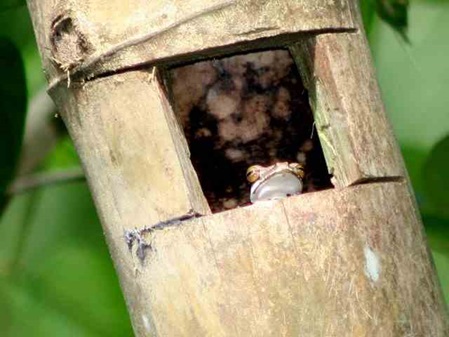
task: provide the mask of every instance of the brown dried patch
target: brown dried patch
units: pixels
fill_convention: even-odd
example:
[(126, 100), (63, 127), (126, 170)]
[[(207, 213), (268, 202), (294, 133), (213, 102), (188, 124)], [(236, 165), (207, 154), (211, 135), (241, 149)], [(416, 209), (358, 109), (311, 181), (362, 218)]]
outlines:
[(69, 71), (81, 63), (90, 52), (92, 48), (84, 34), (80, 30), (73, 18), (67, 14), (59, 14), (53, 21), (51, 27), (51, 33), (50, 40), (52, 48), (52, 59), (57, 66), (63, 71), (65, 72)]

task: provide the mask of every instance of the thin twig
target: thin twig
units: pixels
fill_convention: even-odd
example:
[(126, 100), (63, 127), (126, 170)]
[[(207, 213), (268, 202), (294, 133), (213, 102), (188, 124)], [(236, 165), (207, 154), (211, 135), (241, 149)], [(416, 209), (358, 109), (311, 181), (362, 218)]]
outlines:
[(36, 167), (40, 165), (43, 160), (54, 147), (59, 139), (63, 134), (57, 131), (56, 121), (53, 117), (57, 111), (53, 102), (46, 92), (43, 86), (32, 98), (28, 105), (24, 135), (20, 157), (18, 167), (18, 175), (22, 176), (31, 173)]
[[(143, 43), (155, 37), (180, 26), (188, 22), (203, 16), (225, 8), (235, 4), (237, 0), (225, 0), (227, 1), (202, 9), (187, 16), (155, 31), (147, 33), (141, 36), (136, 36), (119, 43), (113, 46), (108, 50), (100, 54), (95, 54), (88, 58), (80, 65), (72, 69), (71, 73), (73, 78), (77, 73), (85, 71), (92, 66), (114, 55), (123, 50)], [(49, 91), (63, 81), (69, 80), (66, 74), (57, 78), (50, 84)]]
[(31, 190), (52, 185), (71, 182), (80, 181), (84, 180), (85, 176), (83, 170), (80, 168), (76, 168), (74, 169), (70, 169), (58, 171), (32, 174), (20, 177), (19, 177), (12, 183), (8, 189), (8, 195), (15, 195), (30, 191)]
[(33, 224), (33, 220), (35, 216), (37, 208), (36, 206), (41, 199), (42, 194), (41, 191), (35, 191), (35, 193), (30, 193), (29, 197), (26, 198), (26, 203), (25, 208), (22, 213), (22, 219), (16, 223), (18, 227), (17, 233), (19, 233), (15, 247), (7, 268), (7, 272), (12, 276), (16, 276), (23, 271), (21, 267), (23, 256), (25, 250), (31, 234), (31, 228)]

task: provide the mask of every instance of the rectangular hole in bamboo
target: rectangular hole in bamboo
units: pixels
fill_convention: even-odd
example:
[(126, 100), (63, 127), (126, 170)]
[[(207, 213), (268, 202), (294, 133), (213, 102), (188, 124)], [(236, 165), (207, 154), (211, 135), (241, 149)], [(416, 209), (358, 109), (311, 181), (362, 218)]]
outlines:
[(305, 166), (304, 193), (325, 189), (332, 187), (323, 154), (314, 125), (308, 95), (292, 58), (287, 50), (269, 50), (200, 62), (171, 69), (170, 73), (171, 95), (174, 102), (174, 110), (183, 129), (190, 149), (192, 163), (197, 173), (204, 193), (213, 212), (217, 212), (245, 205), (250, 203), (250, 185), (246, 179), (246, 169), (252, 165), (270, 166), (278, 162), (297, 162)]

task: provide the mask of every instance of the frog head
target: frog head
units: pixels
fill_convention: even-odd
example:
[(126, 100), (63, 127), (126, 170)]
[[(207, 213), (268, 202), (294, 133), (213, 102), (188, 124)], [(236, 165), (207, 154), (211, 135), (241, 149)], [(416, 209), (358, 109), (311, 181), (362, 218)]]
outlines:
[(294, 163), (282, 162), (266, 167), (255, 165), (249, 167), (246, 173), (247, 180), (252, 184), (250, 198), (253, 203), (257, 201), (279, 199), (293, 195), (300, 194), (303, 188), (304, 168), (300, 163)]

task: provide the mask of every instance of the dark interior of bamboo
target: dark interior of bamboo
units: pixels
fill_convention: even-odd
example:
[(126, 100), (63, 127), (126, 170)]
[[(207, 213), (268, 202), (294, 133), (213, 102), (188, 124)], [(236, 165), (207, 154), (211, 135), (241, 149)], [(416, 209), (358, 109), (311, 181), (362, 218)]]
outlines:
[(171, 92), (176, 115), (183, 128), (190, 149), (192, 163), (197, 173), (204, 193), (213, 212), (217, 212), (249, 204), (250, 185), (246, 180), (246, 171), (248, 167), (255, 164), (265, 166), (272, 165), (277, 162), (297, 162), (305, 166), (304, 193), (326, 189), (332, 187), (323, 154), (314, 124), (307, 93), (294, 62), (287, 50), (271, 50), (200, 62), (175, 68), (170, 71), (171, 83)]

